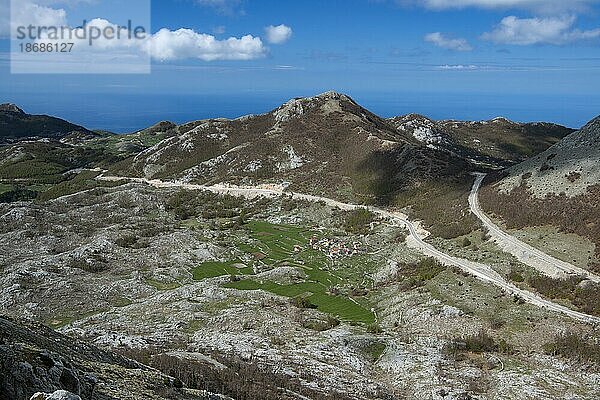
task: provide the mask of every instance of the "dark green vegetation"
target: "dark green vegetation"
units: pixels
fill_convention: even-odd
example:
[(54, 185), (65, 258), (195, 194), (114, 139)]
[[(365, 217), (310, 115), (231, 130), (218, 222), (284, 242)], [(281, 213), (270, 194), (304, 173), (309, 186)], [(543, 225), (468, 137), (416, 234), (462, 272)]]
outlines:
[(21, 184), (13, 186), (11, 190), (6, 191), (0, 194), (0, 203), (7, 203), (19, 201), (27, 201), (31, 200), (46, 201), (83, 191), (101, 187), (113, 187), (122, 184), (118, 182), (97, 181), (95, 178), (101, 173), (93, 171), (80, 171), (82, 172), (67, 173), (60, 176), (60, 181), (54, 184), (43, 184), (23, 185)]
[(499, 353), (510, 353), (511, 349), (504, 339), (498, 341), (494, 339), (494, 337), (484, 330), (480, 330), (476, 335), (468, 335), (452, 340), (446, 347), (446, 351), (455, 355), (462, 352), (481, 353), (491, 352), (492, 353), (498, 352)]
[(345, 230), (350, 233), (357, 234), (367, 234), (370, 228), (370, 224), (375, 220), (375, 214), (372, 212), (364, 208), (360, 208), (347, 213), (345, 219)]
[(525, 282), (532, 288), (542, 295), (553, 300), (565, 300), (569, 302), (580, 311), (588, 314), (600, 316), (600, 285), (591, 281), (584, 281), (582, 277), (575, 276), (564, 279), (556, 279), (537, 273), (532, 272), (528, 273), (522, 271), (512, 270), (508, 277), (513, 281), (517, 283)]
[[(261, 221), (251, 221), (244, 226), (252, 240), (248, 243), (237, 243), (239, 250), (243, 253), (245, 258), (250, 258), (262, 269), (268, 269), (280, 266), (294, 267), (304, 272), (306, 279), (300, 282), (285, 284), (264, 280), (259, 280), (253, 276), (240, 280), (239, 275), (251, 275), (253, 271), (252, 267), (236, 268), (240, 261), (204, 263), (193, 270), (194, 279), (199, 280), (217, 276), (235, 275), (239, 276), (224, 286), (241, 290), (264, 290), (272, 293), (291, 298), (293, 303), (302, 308), (316, 308), (321, 311), (338, 317), (343, 320), (366, 323), (374, 323), (374, 316), (361, 296), (361, 291), (354, 290), (360, 276), (354, 276), (354, 281), (345, 281), (336, 274), (324, 253), (308, 248), (309, 238), (317, 234), (301, 227), (271, 224)], [(346, 261), (341, 261), (341, 270)], [(353, 261), (350, 257), (348, 263)]]
[(591, 363), (595, 364), (595, 368), (600, 368), (600, 342), (597, 337), (585, 336), (581, 334), (572, 332), (567, 332), (556, 335), (553, 341), (544, 345), (544, 350), (546, 354), (557, 356), (561, 356), (579, 363)]
[(20, 201), (27, 201), (37, 198), (38, 192), (28, 189), (17, 186), (11, 186), (7, 186), (7, 190), (0, 192), (0, 203), (8, 203)]
[(403, 263), (398, 266), (398, 271), (396, 277), (397, 281), (401, 282), (401, 287), (407, 290), (424, 286), (429, 281), (436, 277), (439, 274), (447, 269), (446, 267), (441, 264), (436, 260), (432, 258), (426, 258), (416, 263), (410, 264)]
[(226, 195), (221, 195), (205, 191), (201, 191), (181, 190), (171, 197), (167, 204), (167, 209), (173, 212), (179, 220), (186, 220), (197, 217), (201, 217), (205, 219), (226, 218), (232, 218), (236, 217), (241, 224), (247, 211), (245, 207), (246, 203), (243, 198)]
[(117, 164), (161, 140), (166, 134), (151, 132), (141, 132), (135, 134), (118, 136), (114, 135), (96, 136), (68, 143), (52, 140), (29, 142), (21, 142), (11, 145), (0, 146), (0, 202), (8, 202), (37, 199), (44, 201), (100, 186), (115, 186), (115, 183), (99, 182), (94, 179), (99, 173), (89, 169), (104, 168)]
[(4, 104), (0, 106), (0, 144), (10, 139), (14, 140), (29, 137), (56, 138), (62, 138), (70, 134), (75, 132), (93, 137), (94, 133), (81, 126), (75, 125), (61, 119), (42, 115), (31, 115), (27, 114), (14, 105)]

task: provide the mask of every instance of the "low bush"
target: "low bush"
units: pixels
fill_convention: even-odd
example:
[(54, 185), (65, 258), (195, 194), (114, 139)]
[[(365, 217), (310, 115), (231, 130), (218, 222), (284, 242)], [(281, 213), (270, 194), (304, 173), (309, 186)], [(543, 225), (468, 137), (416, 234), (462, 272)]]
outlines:
[(511, 353), (510, 345), (504, 340), (497, 341), (484, 330), (480, 330), (477, 334), (462, 337), (453, 340), (446, 346), (446, 350), (451, 353), (467, 352), (476, 353), (483, 353), (487, 352), (496, 353)]
[(383, 333), (383, 330), (379, 324), (375, 323), (371, 324), (370, 323), (367, 327), (367, 332), (373, 334), (379, 334)]
[(299, 308), (311, 309), (315, 309), (318, 307), (317, 306), (311, 303), (308, 297), (304, 296), (298, 296), (291, 299), (291, 303), (296, 307)]
[(508, 276), (509, 280), (513, 281), (514, 282), (520, 283), (525, 281), (525, 279), (521, 272), (513, 269), (511, 269)]
[(370, 225), (375, 219), (375, 214), (372, 212), (364, 208), (360, 208), (347, 213), (345, 217), (344, 226), (345, 230), (350, 233), (357, 234), (367, 234), (370, 229)]
[(411, 289), (425, 285), (426, 282), (434, 278), (447, 268), (433, 258), (426, 258), (416, 263), (410, 264), (404, 263), (399, 265), (396, 277), (397, 281), (401, 282), (404, 289)]
[(593, 363), (600, 367), (600, 343), (597, 339), (591, 338), (585, 338), (578, 334), (570, 332), (557, 334), (552, 342), (545, 344), (543, 348), (546, 354), (556, 356), (561, 356), (582, 363)]
[(37, 197), (38, 193), (34, 191), (28, 189), (20, 188), (16, 188), (14, 189), (0, 194), (0, 203), (9, 203), (21, 201), (29, 201), (34, 199)]

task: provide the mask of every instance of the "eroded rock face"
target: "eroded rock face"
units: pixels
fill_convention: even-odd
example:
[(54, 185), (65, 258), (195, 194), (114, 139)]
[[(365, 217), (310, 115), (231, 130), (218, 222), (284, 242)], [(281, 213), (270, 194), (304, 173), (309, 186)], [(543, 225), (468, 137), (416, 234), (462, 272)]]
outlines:
[(30, 400), (81, 400), (81, 397), (79, 396), (64, 390), (59, 390), (50, 394), (44, 393), (39, 392), (33, 395)]
[(120, 399), (206, 399), (221, 398), (210, 393), (205, 393), (192, 396), (183, 393), (180, 387), (176, 387), (174, 379), (148, 367), (111, 352), (101, 350), (88, 344), (60, 334), (48, 328), (23, 320), (17, 321), (0, 316), (0, 400), (70, 400), (93, 399), (97, 400)]
[(14, 104), (6, 103), (0, 105), (0, 111), (5, 112), (9, 112), (21, 114), (24, 114), (24, 111), (22, 110), (17, 106)]
[[(31, 399), (48, 400), (73, 400), (80, 399), (79, 394), (91, 395), (94, 389), (96, 378), (91, 375), (78, 370), (70, 360), (46, 349), (39, 349), (29, 343), (8, 342), (8, 340), (0, 346), (0, 398), (13, 399), (29, 399), (33, 392), (37, 392)], [(52, 393), (45, 396), (40, 392)]]

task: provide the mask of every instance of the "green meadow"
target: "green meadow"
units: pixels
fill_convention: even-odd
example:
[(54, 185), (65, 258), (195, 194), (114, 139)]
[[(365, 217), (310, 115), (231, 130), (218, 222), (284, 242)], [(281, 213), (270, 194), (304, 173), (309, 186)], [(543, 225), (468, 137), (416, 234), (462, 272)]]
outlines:
[[(236, 268), (240, 261), (222, 262), (207, 262), (193, 269), (193, 276), (195, 280), (228, 275), (243, 276), (243, 279), (226, 283), (225, 287), (241, 290), (262, 290), (290, 298), (302, 297), (318, 310), (332, 315), (344, 321), (370, 324), (375, 321), (375, 317), (363, 299), (357, 299), (344, 295), (335, 295), (328, 292), (331, 287), (349, 283), (332, 272), (328, 266), (330, 262), (324, 253), (307, 248), (311, 236), (320, 234), (307, 228), (285, 225), (277, 225), (262, 221), (252, 221), (245, 225), (252, 239), (252, 243), (238, 243), (237, 247), (243, 252), (252, 256), (269, 267), (286, 266), (301, 268), (306, 273), (306, 281), (290, 284), (281, 284), (266, 280), (260, 281), (254, 276), (252, 267)], [(348, 267), (355, 268), (353, 257), (348, 259)], [(298, 253), (294, 251), (294, 246), (300, 246), (304, 249)]]

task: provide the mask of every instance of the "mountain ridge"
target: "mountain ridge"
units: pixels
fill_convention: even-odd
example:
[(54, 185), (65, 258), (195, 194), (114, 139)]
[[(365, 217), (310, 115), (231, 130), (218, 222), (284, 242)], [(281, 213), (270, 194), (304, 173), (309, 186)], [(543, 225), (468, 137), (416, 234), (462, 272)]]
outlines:
[(600, 218), (600, 204), (598, 200), (600, 193), (600, 117), (596, 117), (579, 130), (567, 136), (543, 152), (525, 161), (510, 168), (501, 175), (489, 182), (482, 192), (482, 203), (487, 209), (503, 219), (509, 228), (521, 229), (531, 227), (552, 226), (564, 233), (574, 233), (592, 242), (595, 246), (585, 265), (598, 269), (600, 264), (600, 227), (597, 223)]
[(14, 104), (8, 103), (0, 105), (0, 144), (5, 143), (17, 142), (22, 140), (34, 138), (40, 138), (60, 140), (64, 139), (69, 141), (69, 135), (74, 140), (81, 140), (97, 137), (95, 133), (82, 126), (74, 124), (62, 119), (45, 115), (36, 115), (28, 114), (20, 108)]

